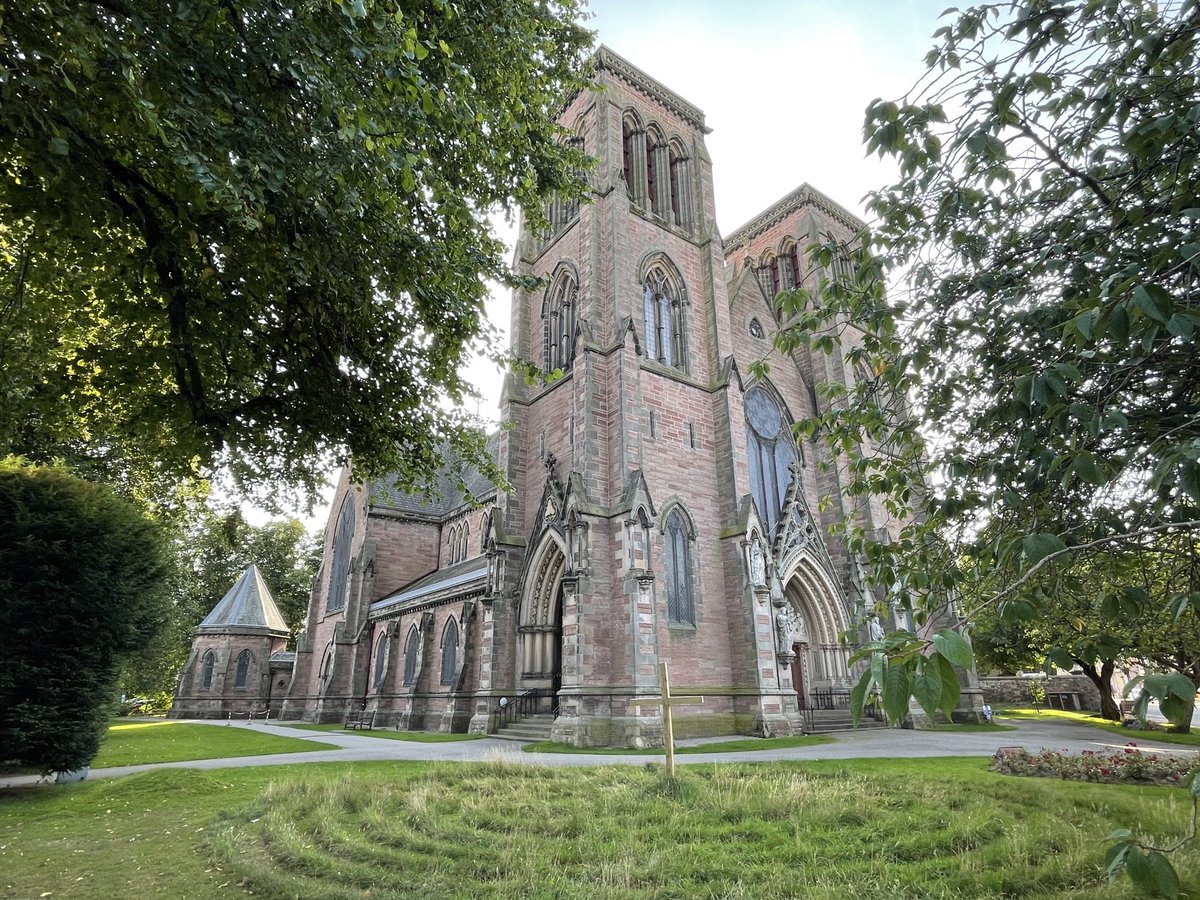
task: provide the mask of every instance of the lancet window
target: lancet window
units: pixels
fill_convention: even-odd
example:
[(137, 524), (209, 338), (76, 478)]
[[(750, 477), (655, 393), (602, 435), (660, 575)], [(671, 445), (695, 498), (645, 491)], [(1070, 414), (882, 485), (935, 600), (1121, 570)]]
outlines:
[(215, 664), (215, 655), (213, 651), (209, 650), (204, 655), (201, 668), (202, 674), (201, 684), (204, 689), (211, 688), (213, 680)]
[(386, 672), (387, 652), (387, 634), (381, 634), (377, 642), (374, 663), (374, 670), (372, 683), (375, 690), (378, 691), (383, 683)]
[(578, 286), (572, 273), (564, 271), (552, 284), (547, 294), (543, 309), (545, 350), (543, 367), (548, 371), (560, 370), (569, 371), (573, 362), (576, 330)]
[(665, 525), (665, 553), (668, 623), (695, 625), (695, 605), (692, 574), (691, 536), (687, 521), (679, 509), (673, 509), (667, 517)]
[(243, 650), (238, 658), (235, 679), (235, 688), (243, 688), (247, 686), (250, 666), (252, 661), (252, 655), (249, 650)]
[(405, 645), (404, 662), (404, 677), (403, 682), (405, 686), (410, 686), (415, 682), (417, 675), (417, 670), (419, 643), (419, 635), (417, 630), (414, 626), (410, 631)]
[(454, 619), (449, 619), (444, 630), (441, 647), (441, 683), (445, 685), (453, 684), (457, 670), (457, 657), (459, 638), (458, 628)]
[(326, 611), (331, 612), (342, 609), (346, 605), (351, 557), (351, 546), (354, 530), (354, 506), (351, 497), (346, 497), (334, 533), (334, 539), (329, 588), (326, 605)]

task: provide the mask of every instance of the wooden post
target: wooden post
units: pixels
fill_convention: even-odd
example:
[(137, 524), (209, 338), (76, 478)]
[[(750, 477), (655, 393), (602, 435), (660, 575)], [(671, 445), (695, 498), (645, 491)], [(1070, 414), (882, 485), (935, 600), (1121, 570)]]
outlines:
[(671, 695), (667, 662), (659, 662), (659, 675), (661, 696), (655, 697), (636, 697), (629, 700), (629, 705), (639, 708), (643, 706), (661, 706), (664, 726), (664, 742), (667, 774), (672, 777), (675, 775), (672, 707), (679, 705), (703, 704), (703, 697), (697, 696), (676, 697)]

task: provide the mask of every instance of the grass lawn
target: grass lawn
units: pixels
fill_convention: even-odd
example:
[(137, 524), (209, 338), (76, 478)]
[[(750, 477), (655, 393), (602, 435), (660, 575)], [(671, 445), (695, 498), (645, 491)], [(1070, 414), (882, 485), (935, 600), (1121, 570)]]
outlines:
[[(1186, 832), (1190, 807), (1185, 789), (1108, 786), (994, 775), (976, 758), (688, 766), (675, 780), (665, 779), (661, 766), (557, 768), (506, 763), (472, 764), (381, 762), (213, 770), (158, 770), (124, 778), (0, 793), (0, 895), (13, 897), (232, 896), (247, 890), (260, 897), (567, 898), (731, 897), (775, 898), (918, 897), (1130, 897), (1128, 884), (1105, 885), (1102, 861), (1104, 835), (1119, 825), (1134, 826), (1166, 842)], [(1200, 851), (1191, 846), (1176, 863), (1188, 892), (1200, 890)]]
[[(751, 738), (733, 739), (697, 745), (676, 746), (675, 754), (702, 754), (755, 751), (816, 745), (834, 742), (834, 738), (827, 735), (800, 736), (773, 738)], [(525, 752), (613, 755), (663, 755), (663, 748), (638, 749), (624, 748), (581, 748), (558, 742), (543, 741), (524, 744), (522, 748)]]
[(305, 739), (281, 737), (262, 734), (235, 726), (195, 724), (165, 721), (114, 724), (110, 727), (91, 766), (95, 768), (256, 755), (335, 749), (335, 745)]
[(1058, 720), (1084, 724), (1120, 735), (1136, 743), (1139, 739), (1190, 746), (1200, 746), (1200, 732), (1193, 732), (1186, 734), (1178, 734), (1167, 730), (1164, 726), (1148, 722), (1152, 727), (1145, 730), (1126, 727), (1101, 718), (1094, 713), (1044, 709), (1040, 711), (1030, 708), (998, 710), (996, 716), (1023, 719), (1036, 719), (1040, 717), (1049, 717)]
[(338, 724), (308, 725), (290, 724), (285, 726), (299, 730), (361, 735), (396, 740), (427, 743), (452, 742), (477, 740), (487, 736), (471, 734), (431, 732), (415, 732), (378, 729), (366, 730), (358, 729), (350, 731)]

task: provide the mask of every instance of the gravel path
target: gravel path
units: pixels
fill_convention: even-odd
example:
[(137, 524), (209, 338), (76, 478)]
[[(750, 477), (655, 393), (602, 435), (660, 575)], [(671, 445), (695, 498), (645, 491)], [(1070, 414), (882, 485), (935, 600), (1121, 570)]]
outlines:
[[(1134, 733), (1127, 737), (1085, 725), (1065, 723), (1048, 718), (1044, 720), (1006, 720), (1017, 730), (991, 733), (878, 729), (836, 733), (834, 742), (807, 747), (677, 756), (678, 764), (862, 758), (913, 758), (947, 756), (991, 756), (1001, 746), (1022, 746), (1034, 752), (1046, 748), (1071, 752), (1115, 750), (1132, 741), (1145, 750), (1182, 755), (1197, 753), (1189, 747), (1155, 742)], [(205, 721), (195, 724), (250, 729), (263, 733), (336, 744), (339, 749), (91, 769), (89, 779), (117, 777), (158, 768), (211, 769), (310, 763), (385, 760), (501, 761), (560, 766), (608, 765), (616, 764), (639, 765), (662, 758), (662, 752), (633, 755), (553, 754), (524, 753), (519, 743), (494, 739), (438, 743), (422, 743), (345, 733), (311, 731), (265, 723), (237, 723), (230, 725)], [(0, 789), (33, 785), (40, 780), (35, 776), (0, 777)], [(708, 743), (718, 739), (678, 741), (679, 746)]]

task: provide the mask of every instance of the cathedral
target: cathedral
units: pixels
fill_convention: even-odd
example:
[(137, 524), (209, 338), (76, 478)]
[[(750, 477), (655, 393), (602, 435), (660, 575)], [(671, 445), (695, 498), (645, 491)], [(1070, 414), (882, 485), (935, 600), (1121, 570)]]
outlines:
[[(662, 741), (662, 720), (655, 708), (630, 706), (630, 698), (658, 692), (658, 663), (667, 662), (674, 692), (704, 697), (676, 719), (676, 735), (734, 734), (785, 735), (811, 730), (813, 711), (845, 706), (856, 672), (850, 661), (855, 645), (881, 626), (867, 620), (876, 600), (863, 592), (860, 566), (829, 533), (829, 526), (850, 517), (877, 535), (896, 529), (879, 504), (847, 505), (839, 490), (847, 465), (815, 443), (794, 441), (792, 424), (818, 411), (817, 384), (855, 379), (842, 354), (778, 353), (772, 347), (776, 293), (818, 276), (804, 249), (817, 240), (851, 241), (862, 222), (815, 189), (804, 184), (727, 236), (718, 234), (704, 112), (603, 46), (595, 54), (597, 90), (581, 92), (567, 103), (560, 120), (598, 164), (590, 173), (590, 203), (552, 202), (545, 230), (521, 229), (515, 269), (542, 286), (514, 294), (510, 334), (515, 354), (561, 376), (532, 385), (513, 375), (503, 385), (500, 428), (490, 443), (511, 494), (467, 473), (470, 504), (449, 476), (434, 500), (404, 494), (387, 480), (363, 483), (344, 470), (333, 501), (323, 558), (288, 684), (269, 699), (272, 717), (327, 722), (373, 710), (375, 726), (492, 734), (520, 716), (538, 720), (552, 739), (581, 746), (651, 746)], [(980, 702), (964, 672), (964, 709)], [(768, 378), (751, 378), (751, 363), (768, 360)], [(907, 625), (897, 610), (884, 625)]]

